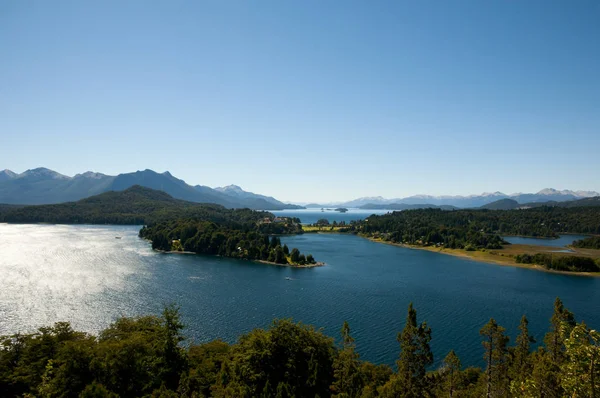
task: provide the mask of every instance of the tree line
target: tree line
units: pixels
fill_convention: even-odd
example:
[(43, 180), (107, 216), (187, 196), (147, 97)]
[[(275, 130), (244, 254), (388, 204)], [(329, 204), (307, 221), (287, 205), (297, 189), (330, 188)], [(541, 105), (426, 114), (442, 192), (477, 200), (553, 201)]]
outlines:
[(456, 351), (450, 350), (439, 366), (433, 368), (434, 359), (430, 346), (433, 334), (426, 322), (418, 322), (416, 309), (410, 303), (404, 328), (398, 333), (399, 355), (394, 368), (361, 360), (347, 322), (343, 323), (339, 344), (312, 326), (276, 319), (268, 329), (255, 329), (232, 344), (217, 340), (203, 344), (184, 344), (183, 327), (177, 307), (167, 306), (160, 317), (121, 318), (95, 336), (73, 330), (68, 323), (59, 323), (30, 334), (17, 334), (0, 337), (0, 390), (4, 396), (75, 397), (315, 397), (410, 397), (597, 397), (600, 392), (600, 334), (583, 323), (577, 323), (574, 316), (557, 297), (545, 341), (536, 349), (531, 348), (535, 341), (529, 333), (527, 317), (523, 316), (519, 326), (520, 333), (512, 345), (503, 328), (492, 318), (480, 330), (483, 367), (463, 367)]
[(394, 212), (383, 215), (372, 215), (355, 225), (355, 230), (368, 236), (379, 236), (392, 242), (416, 245), (442, 245), (449, 248), (472, 249), (497, 249), (508, 243), (500, 237), (506, 235), (541, 237), (557, 237), (561, 233), (600, 234), (600, 207), (581, 207), (567, 208), (543, 206), (538, 208), (511, 210), (463, 210), (445, 211), (438, 209), (423, 209)]
[(599, 249), (600, 249), (600, 236), (591, 236), (593, 237), (588, 237), (581, 240), (577, 240), (573, 242), (572, 246), (578, 248)]
[(220, 205), (201, 203), (194, 203), (176, 199), (163, 192), (139, 186), (134, 186), (123, 191), (111, 191), (74, 202), (49, 205), (21, 206), (0, 206), (0, 222), (17, 223), (43, 223), (83, 224), (145, 225), (178, 218), (191, 218), (210, 221), (238, 226), (242, 224), (255, 224), (265, 218), (274, 218), (273, 214), (262, 211), (255, 211), (248, 209), (228, 209)]
[(575, 256), (558, 256), (547, 253), (537, 253), (535, 254), (520, 254), (515, 257), (516, 263), (529, 264), (535, 264), (544, 266), (546, 269), (562, 271), (581, 272), (600, 272), (600, 262), (589, 257)]
[[(260, 260), (280, 264), (302, 265), (315, 264), (316, 262), (311, 254), (305, 255), (295, 248), (290, 251), (287, 245), (282, 245), (279, 237), (275, 236), (270, 237), (261, 230), (261, 224), (245, 224), (237, 227), (218, 224), (210, 221), (186, 220), (179, 219), (143, 227), (139, 232), (139, 236), (152, 241), (152, 249), (167, 251), (187, 251), (201, 254), (218, 255), (226, 257), (254, 260)], [(289, 223), (291, 231), (295, 233), (296, 223)]]

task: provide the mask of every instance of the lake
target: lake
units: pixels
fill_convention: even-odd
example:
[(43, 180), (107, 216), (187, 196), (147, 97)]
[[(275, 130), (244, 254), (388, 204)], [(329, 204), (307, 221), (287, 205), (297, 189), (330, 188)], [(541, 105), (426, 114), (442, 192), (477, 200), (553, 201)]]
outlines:
[(334, 221), (339, 222), (344, 221), (348, 223), (351, 221), (362, 220), (373, 214), (385, 214), (391, 211), (389, 210), (366, 210), (354, 208), (349, 208), (347, 212), (344, 213), (332, 210), (327, 210), (321, 211), (321, 209), (309, 208), (307, 209), (272, 211), (269, 211), (277, 216), (284, 217), (296, 217), (300, 219), (303, 224), (314, 224), (320, 219), (326, 219), (331, 223)]
[(556, 239), (546, 239), (540, 238), (522, 237), (514, 236), (502, 237), (507, 241), (512, 244), (535, 245), (541, 246), (560, 247), (565, 247), (572, 244), (575, 240), (579, 240), (587, 238), (589, 236), (579, 235), (563, 235)]
[(241, 334), (254, 328), (268, 326), (273, 318), (289, 317), (324, 328), (325, 333), (337, 337), (344, 319), (349, 322), (362, 358), (392, 365), (400, 350), (395, 336), (403, 327), (409, 302), (414, 301), (420, 321), (426, 320), (433, 329), (432, 349), (438, 362), (452, 349), (456, 349), (464, 365), (482, 365), (482, 350), (478, 330), (493, 316), (514, 338), (522, 313), (528, 316), (532, 333), (541, 341), (551, 315), (554, 298), (559, 295), (577, 318), (596, 328), (600, 326), (600, 278), (562, 275), (488, 264), (440, 254), (375, 243), (355, 236), (327, 234), (309, 234), (281, 238), (284, 243), (327, 263), (323, 268), (301, 269), (272, 266), (239, 260), (195, 255), (160, 254), (152, 251), (149, 244), (137, 237), (138, 227), (123, 226), (0, 225), (0, 334), (30, 331), (57, 321), (70, 321), (76, 329), (97, 333), (117, 317), (159, 313), (165, 303), (175, 302), (180, 304), (188, 338), (197, 343), (219, 338), (232, 342)]

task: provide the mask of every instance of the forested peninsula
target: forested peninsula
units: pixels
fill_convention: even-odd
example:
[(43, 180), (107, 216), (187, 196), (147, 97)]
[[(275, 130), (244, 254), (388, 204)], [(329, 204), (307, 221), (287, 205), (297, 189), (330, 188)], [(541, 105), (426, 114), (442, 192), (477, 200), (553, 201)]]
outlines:
[[(321, 263), (317, 263), (311, 254), (306, 255), (302, 254), (294, 247), (291, 251), (286, 245), (282, 245), (279, 237), (275, 236), (269, 237), (268, 233), (295, 233), (298, 227), (293, 219), (281, 218), (275, 218), (273, 222), (268, 218), (255, 223), (221, 225), (209, 221), (187, 220), (176, 220), (143, 227), (139, 233), (140, 237), (151, 240), (153, 249), (170, 252), (189, 252), (260, 261), (280, 265), (285, 265), (305, 267), (324, 265)], [(276, 228), (271, 224), (279, 224)]]
[[(600, 334), (583, 323), (577, 323), (574, 316), (557, 297), (544, 341), (536, 342), (529, 332), (527, 317), (521, 317), (518, 336), (512, 343), (503, 328), (493, 319), (481, 320), (481, 343), (474, 343), (483, 357), (483, 367), (464, 367), (455, 351), (450, 350), (442, 361), (432, 355), (431, 344), (437, 334), (426, 323), (418, 321), (416, 309), (410, 303), (404, 329), (398, 333), (399, 355), (394, 367), (360, 360), (348, 322), (342, 325), (339, 343), (310, 326), (288, 320), (275, 320), (268, 329), (256, 329), (242, 336), (233, 344), (218, 340), (202, 344), (185, 344), (178, 309), (169, 305), (159, 317), (120, 318), (96, 336), (74, 330), (68, 323), (60, 322), (30, 334), (17, 334), (0, 337), (0, 390), (3, 396), (74, 397), (227, 397), (234, 398), (273, 397), (371, 397), (394, 398), (451, 397), (473, 398), (490, 397), (597, 397), (600, 389)], [(533, 343), (543, 343), (534, 349)]]
[(521, 266), (531, 265), (540, 269), (564, 272), (575, 272), (596, 273), (600, 271), (600, 262), (599, 237), (592, 237), (574, 243), (571, 252), (561, 251), (547, 247), (528, 245), (510, 245), (501, 236), (524, 236), (553, 239), (562, 234), (600, 234), (600, 207), (563, 207), (543, 206), (535, 208), (514, 210), (465, 209), (461, 210), (421, 209), (396, 211), (382, 215), (372, 215), (364, 220), (347, 223), (330, 223), (323, 219), (311, 226), (304, 226), (305, 232), (332, 232), (357, 234), (374, 241), (439, 252), (499, 264)]
[(139, 234), (143, 238), (150, 240), (154, 249), (167, 252), (189, 252), (252, 260), (281, 265), (309, 267), (324, 265), (315, 260), (311, 254), (301, 254), (298, 249), (290, 249), (275, 235), (296, 234), (302, 233), (299, 219), (275, 217), (272, 213), (247, 209), (228, 209), (220, 205), (195, 203), (176, 199), (163, 192), (139, 186), (134, 186), (123, 191), (105, 193), (75, 202), (51, 205), (17, 206), (0, 206), (0, 222), (21, 223), (107, 224), (144, 225)]

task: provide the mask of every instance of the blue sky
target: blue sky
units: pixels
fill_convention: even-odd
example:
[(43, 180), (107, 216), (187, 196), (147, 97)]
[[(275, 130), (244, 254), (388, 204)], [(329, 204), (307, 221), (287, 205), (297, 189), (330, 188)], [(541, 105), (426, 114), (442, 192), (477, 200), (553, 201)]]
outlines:
[(287, 201), (326, 201), (368, 196), (400, 197), (415, 194), (467, 194), (499, 190), (508, 193), (546, 188), (600, 190), (600, 2), (596, 1), (231, 1), (8, 1), (0, 2), (0, 166), (17, 172), (42, 165), (68, 175), (89, 170), (112, 174), (150, 168), (161, 172), (167, 170), (190, 183), (217, 186), (233, 184)]

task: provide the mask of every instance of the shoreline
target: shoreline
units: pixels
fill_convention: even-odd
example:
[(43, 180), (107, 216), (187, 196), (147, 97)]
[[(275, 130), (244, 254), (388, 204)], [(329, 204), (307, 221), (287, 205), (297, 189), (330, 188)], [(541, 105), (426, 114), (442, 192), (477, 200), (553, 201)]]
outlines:
[(287, 267), (296, 268), (310, 268), (321, 267), (327, 264), (323, 262), (317, 262), (313, 264), (296, 265), (287, 263), (288, 264), (282, 264), (268, 261), (264, 260), (258, 260), (239, 258), (216, 255), (213, 256), (205, 254), (201, 254), (193, 252), (187, 251), (168, 251), (156, 249), (153, 249), (153, 251), (164, 254), (173, 254), (196, 255), (205, 255), (213, 257), (218, 257), (237, 260), (242, 260), (271, 265)]
[[(375, 243), (381, 243), (404, 248), (416, 250), (421, 250), (458, 257), (490, 264), (528, 269), (545, 272), (565, 275), (594, 277), (600, 277), (600, 272), (596, 273), (588, 272), (578, 272), (554, 270), (548, 269), (540, 265), (534, 264), (527, 264), (517, 263), (513, 257), (504, 256), (504, 255), (493, 254), (489, 251), (484, 252), (478, 251), (467, 252), (462, 249), (448, 249), (436, 247), (429, 247), (409, 245), (400, 243), (388, 242), (379, 239), (358, 235), (364, 238)], [(485, 253), (499, 258), (492, 259), (485, 256), (477, 256), (476, 253)]]
[(278, 266), (294, 268), (310, 268), (321, 267), (326, 265), (326, 263), (322, 262), (318, 262), (314, 264), (296, 265), (291, 264), (287, 263), (288, 264), (283, 264), (272, 262), (271, 262), (264, 260), (248, 260), (250, 261), (264, 264)]

